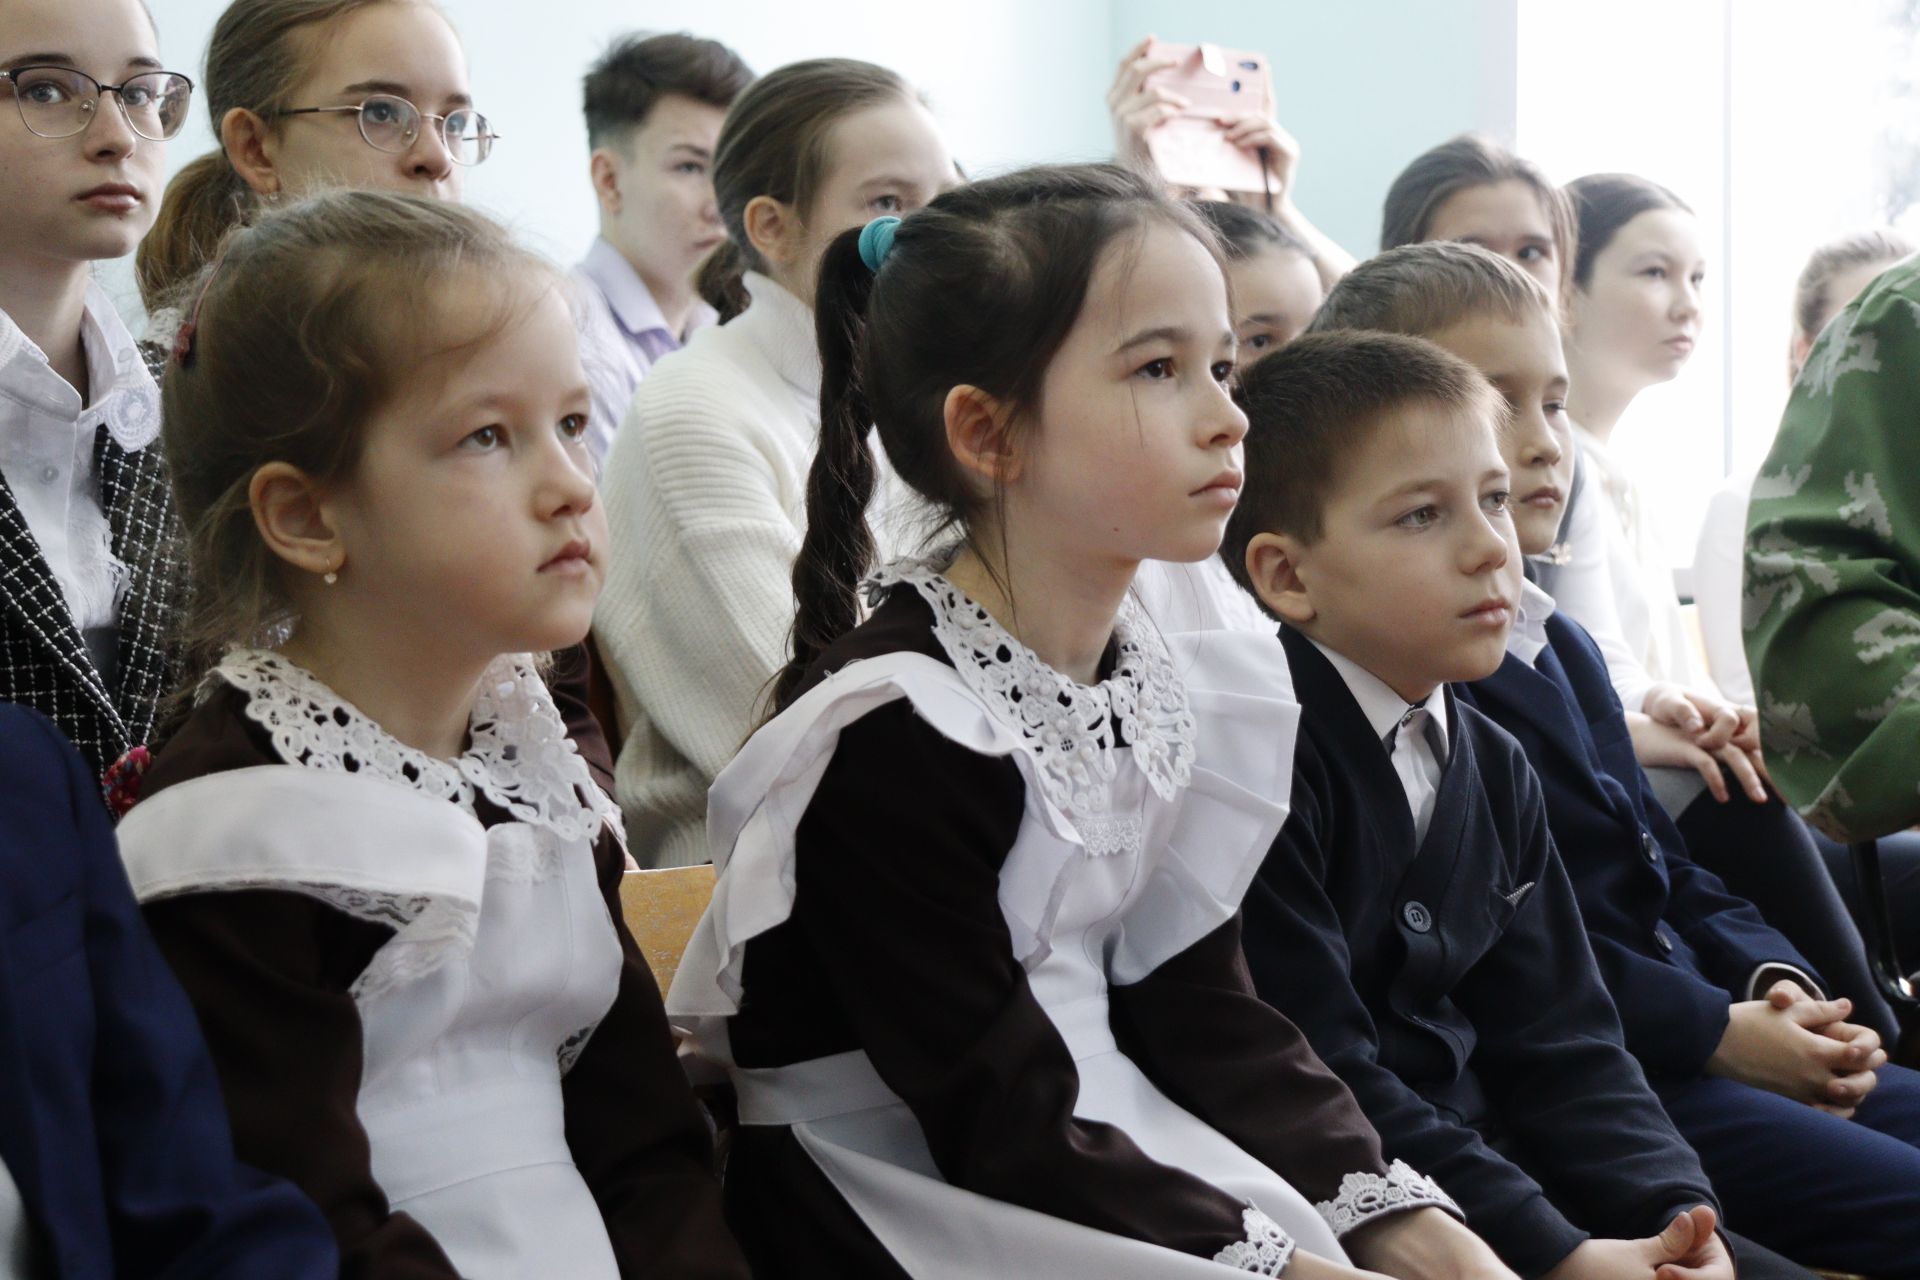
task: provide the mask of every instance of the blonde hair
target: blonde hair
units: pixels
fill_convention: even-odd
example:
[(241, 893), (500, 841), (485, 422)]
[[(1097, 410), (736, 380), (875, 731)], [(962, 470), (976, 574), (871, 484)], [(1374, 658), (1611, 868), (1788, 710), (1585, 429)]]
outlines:
[[(292, 618), (277, 559), (258, 534), (248, 494), (254, 473), (271, 461), (291, 463), (323, 486), (350, 479), (364, 449), (368, 423), (422, 363), (485, 341), (519, 316), (533, 292), (509, 287), (518, 275), (556, 286), (561, 276), (485, 216), (456, 205), (390, 193), (343, 191), (314, 196), (233, 231), (197, 283), (189, 317), (191, 345), (168, 366), (163, 383), (163, 441), (186, 542), (189, 594), (182, 634), (184, 695), (234, 643), (258, 643)], [(453, 297), (491, 301), (493, 313), (450, 336), (442, 306)], [(475, 277), (496, 287), (475, 289)]]
[[(376, 4), (405, 3), (431, 4), (431, 0), (233, 0), (219, 17), (209, 44), (201, 90), (217, 140), (226, 114), (239, 107), (268, 117), (292, 105), (289, 99), (318, 48), (315, 28)], [(252, 217), (259, 199), (232, 165), (223, 147), (218, 147), (183, 168), (168, 185), (155, 224), (136, 252), (137, 279), (149, 312), (178, 303), (181, 290), (210, 259), (226, 234)]]

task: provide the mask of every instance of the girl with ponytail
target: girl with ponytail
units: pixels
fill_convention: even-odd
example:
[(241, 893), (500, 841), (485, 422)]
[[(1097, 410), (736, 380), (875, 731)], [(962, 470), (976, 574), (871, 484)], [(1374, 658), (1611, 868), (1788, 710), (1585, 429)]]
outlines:
[(706, 272), (752, 304), (721, 327), (704, 329), (643, 381), (603, 465), (602, 485), (617, 552), (595, 621), (595, 639), (607, 669), (625, 742), (616, 770), (616, 788), (635, 856), (644, 868), (709, 862), (704, 826), (707, 787), (746, 737), (784, 653), (793, 614), (786, 587), (805, 524), (806, 475), (819, 431), (820, 371), (811, 310), (820, 255), (836, 234), (881, 215), (915, 210), (956, 181), (956, 168), (933, 118), (904, 81), (887, 69), (848, 59), (822, 59), (781, 67), (745, 90), (731, 106), (716, 146), (713, 172), (717, 203), (729, 237), (724, 263)]
[[(139, 281), (148, 310), (172, 318), (182, 286), (211, 260), (226, 233), (249, 220), (262, 204), (331, 187), (385, 190), (452, 200), (460, 198), (462, 169), (485, 159), (493, 139), (485, 118), (474, 111), (462, 44), (433, 0), (234, 0), (219, 17), (207, 52), (204, 94), (220, 148), (192, 162), (170, 182), (157, 221), (137, 253)], [(378, 84), (379, 93), (355, 87)]]
[[(886, 217), (834, 237), (820, 265), (815, 314), (822, 369), (820, 442), (807, 479), (807, 529), (795, 564), (792, 654), (776, 683), (778, 710), (718, 778), (709, 805), (718, 887), (670, 990), (671, 1015), (731, 1071), (741, 1108), (725, 1194), (757, 1275), (947, 1276), (1077, 1274), (1119, 1280), (1252, 1274), (1355, 1278), (1355, 1262), (1421, 1276), (1506, 1276), (1429, 1179), (1382, 1156), (1376, 1135), (1291, 1024), (1251, 995), (1240, 958), (1238, 900), (1284, 817), (1297, 703), (1269, 636), (1213, 631), (1203, 643), (1241, 649), (1243, 675), (1232, 694), (1182, 684), (1185, 659), (1127, 600), (1137, 568), (1150, 558), (1194, 562), (1214, 554), (1237, 495), (1245, 420), (1229, 397), (1235, 349), (1226, 283), (1210, 232), (1193, 214), (1122, 168), (1034, 169), (950, 191), (903, 221)], [(882, 474), (875, 433), (896, 476), (945, 519), (945, 550), (878, 566), (866, 514)]]

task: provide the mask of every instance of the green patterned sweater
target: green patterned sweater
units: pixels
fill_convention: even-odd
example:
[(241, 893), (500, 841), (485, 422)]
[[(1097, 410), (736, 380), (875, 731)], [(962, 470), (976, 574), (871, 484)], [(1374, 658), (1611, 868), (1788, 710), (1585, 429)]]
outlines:
[(1770, 772), (1786, 799), (1817, 826), (1838, 839), (1873, 838), (1920, 822), (1920, 257), (1889, 268), (1823, 331), (1793, 389), (1777, 440), (1754, 485), (1748, 520), (1743, 618)]

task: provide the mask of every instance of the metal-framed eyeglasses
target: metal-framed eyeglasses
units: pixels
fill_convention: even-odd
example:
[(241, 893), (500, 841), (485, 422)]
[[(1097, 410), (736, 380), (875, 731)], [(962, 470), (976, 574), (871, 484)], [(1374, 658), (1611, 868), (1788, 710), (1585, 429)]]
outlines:
[(26, 129), (40, 137), (57, 140), (82, 134), (92, 125), (102, 96), (111, 93), (135, 135), (153, 141), (165, 141), (178, 136), (187, 121), (194, 85), (188, 77), (169, 71), (151, 71), (129, 77), (120, 85), (105, 84), (71, 67), (56, 65), (26, 65), (0, 71), (0, 83), (6, 83)]
[(486, 118), (470, 108), (459, 108), (442, 115), (423, 112), (406, 99), (387, 94), (373, 94), (356, 106), (315, 107), (282, 109), (272, 114), (280, 117), (313, 114), (354, 113), (358, 118), (358, 129), (365, 143), (383, 152), (405, 154), (417, 144), (424, 121), (433, 121), (452, 161), (467, 167), (485, 162), (500, 135), (493, 132)]

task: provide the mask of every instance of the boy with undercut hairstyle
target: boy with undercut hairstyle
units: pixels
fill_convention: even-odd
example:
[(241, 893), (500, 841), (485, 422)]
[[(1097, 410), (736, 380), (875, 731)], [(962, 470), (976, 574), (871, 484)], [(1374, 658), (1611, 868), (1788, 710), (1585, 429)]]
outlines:
[[(1847, 1021), (1851, 1002), (1825, 999), (1818, 971), (1755, 909), (1690, 859), (1684, 830), (1667, 817), (1641, 767), (1600, 650), (1579, 623), (1554, 611), (1553, 598), (1528, 583), (1499, 668), (1454, 692), (1514, 736), (1541, 780), (1549, 830), (1570, 877), (1600, 970), (1620, 1012), (1626, 1039), (1672, 1119), (1697, 1152), (1736, 1230), (1807, 1264), (1879, 1276), (1913, 1275), (1920, 1264), (1920, 1075), (1886, 1063), (1875, 1032)], [(1474, 246), (1432, 243), (1393, 250), (1357, 268), (1331, 295), (1315, 327), (1391, 331), (1424, 337), (1478, 367), (1507, 401), (1500, 448), (1512, 475), (1512, 519), (1521, 552), (1537, 557), (1555, 540), (1574, 454), (1564, 407), (1567, 378), (1552, 301), (1536, 283), (1506, 260)], [(1816, 880), (1801, 892), (1824, 897), (1852, 949), (1851, 973), (1821, 961), (1826, 973), (1871, 992), (1857, 937), (1796, 817), (1776, 803), (1768, 843), (1738, 851), (1744, 857), (1800, 855)]]
[(695, 281), (702, 262), (726, 239), (711, 180), (713, 154), (728, 107), (753, 80), (753, 73), (733, 51), (721, 43), (683, 33), (623, 36), (591, 67), (584, 80), (584, 110), (591, 152), (590, 173), (599, 208), (600, 235), (575, 272), (585, 287), (582, 351), (593, 399), (587, 441), (597, 463), (602, 460), (641, 380), (658, 360), (679, 349), (694, 330), (713, 323), (717, 314), (698, 294)]
[(1459, 1203), (1473, 1227), (1520, 1276), (1651, 1280), (1659, 1266), (1683, 1267), (1690, 1280), (1733, 1280), (1708, 1181), (1629, 1056), (1550, 838), (1539, 785), (1515, 741), (1453, 695), (1448, 682), (1483, 677), (1499, 665), (1522, 581), (1496, 430), (1504, 414), (1497, 392), (1469, 365), (1421, 339), (1381, 334), (1310, 334), (1245, 370), (1238, 397), (1249, 418), (1242, 501), (1229, 522), (1222, 554), (1231, 572), (1281, 623), (1280, 636), (1302, 706), (1289, 817), (1245, 900), (1244, 950), (1260, 995), (1292, 1018), (1357, 1097), (1390, 1154), (1427, 1170)]

